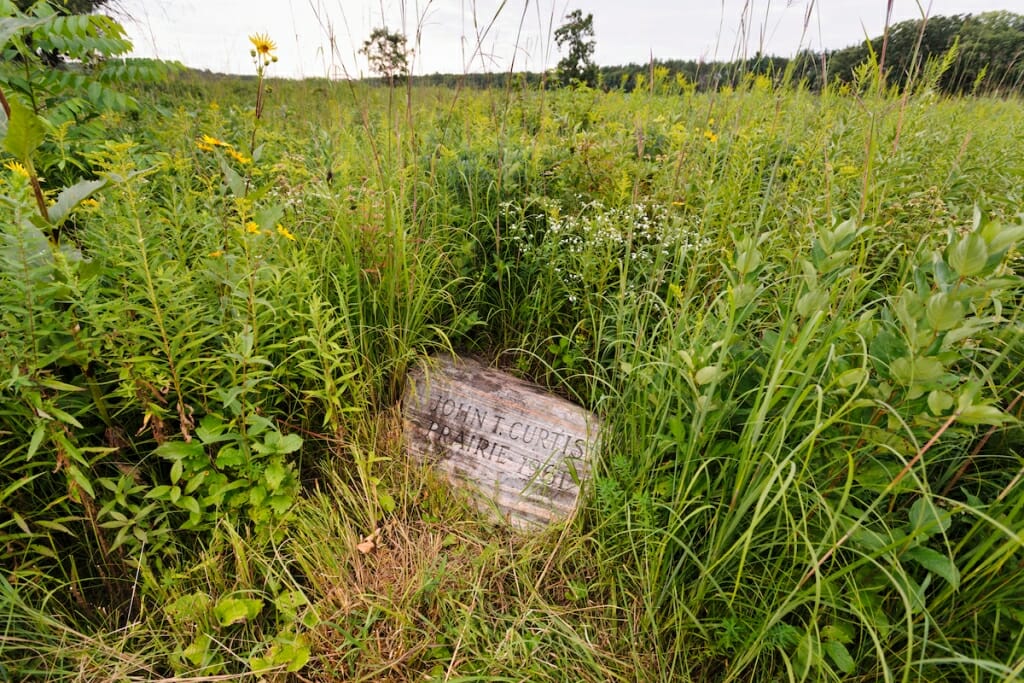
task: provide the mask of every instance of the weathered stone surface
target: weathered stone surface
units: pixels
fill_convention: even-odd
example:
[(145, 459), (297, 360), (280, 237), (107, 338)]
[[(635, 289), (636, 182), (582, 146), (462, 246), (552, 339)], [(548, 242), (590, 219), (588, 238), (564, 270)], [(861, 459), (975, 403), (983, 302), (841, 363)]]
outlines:
[(431, 464), (457, 485), (470, 487), (483, 507), (494, 508), (515, 527), (528, 528), (567, 518), (574, 511), (581, 487), (588, 479), (591, 460), (597, 450), (599, 422), (593, 414), (565, 400), (546, 393), (539, 387), (466, 358), (436, 357), (408, 374), (402, 409), (407, 448), (412, 457)]

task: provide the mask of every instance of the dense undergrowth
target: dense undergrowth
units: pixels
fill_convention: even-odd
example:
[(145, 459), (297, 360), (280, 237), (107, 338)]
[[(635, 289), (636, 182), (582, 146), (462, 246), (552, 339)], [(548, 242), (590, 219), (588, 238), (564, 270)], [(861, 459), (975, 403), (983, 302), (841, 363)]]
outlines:
[[(812, 94), (759, 79), (717, 94), (507, 90), (379, 89), (341, 83), (259, 81), (262, 115), (254, 118), (255, 82), (182, 78), (142, 93), (138, 112), (103, 114), (105, 135), (81, 153), (107, 188), (80, 205), (58, 232), (39, 219), (29, 171), (9, 162), (1, 180), (0, 544), (0, 678), (54, 680), (214, 679), (246, 675), (299, 680), (1013, 680), (1024, 673), (1024, 471), (1021, 240), (1024, 203), (1024, 118), (1019, 101), (876, 92)], [(582, 403), (605, 418), (602, 454), (578, 516), (566, 525), (522, 537), (479, 519), (443, 486), (405, 461), (395, 409), (406, 369), (428, 353), (475, 353)]]

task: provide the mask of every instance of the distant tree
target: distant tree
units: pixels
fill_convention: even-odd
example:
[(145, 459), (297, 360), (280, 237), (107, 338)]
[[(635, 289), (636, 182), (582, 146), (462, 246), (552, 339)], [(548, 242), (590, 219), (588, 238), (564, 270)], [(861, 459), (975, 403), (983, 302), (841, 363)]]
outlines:
[(581, 10), (575, 10), (565, 17), (567, 21), (555, 31), (555, 40), (559, 47), (568, 46), (568, 52), (558, 65), (558, 71), (562, 84), (584, 83), (592, 87), (597, 83), (598, 69), (591, 59), (595, 49), (593, 21), (593, 14), (582, 15)]
[[(940, 74), (936, 84), (943, 92), (964, 94), (979, 87), (1018, 92), (1024, 84), (1024, 16), (1003, 11), (975, 15), (934, 16), (925, 20), (913, 20), (897, 23), (890, 28), (885, 68), (887, 84), (904, 87), (917, 82), (929, 63), (941, 63), (948, 52), (951, 58), (946, 71)], [(876, 37), (869, 42), (835, 51), (828, 55), (828, 77), (851, 83), (856, 67), (869, 59), (872, 51), (877, 59), (880, 52), (882, 37)]]
[(996, 11), (979, 14), (965, 21), (960, 33), (959, 60), (949, 76), (949, 88), (960, 92), (968, 92), (976, 86), (1019, 92), (1024, 84), (1024, 16), (1004, 11)]
[(408, 76), (409, 71), (408, 58), (412, 52), (407, 48), (406, 36), (397, 32), (392, 33), (385, 27), (378, 27), (373, 30), (369, 39), (364, 42), (360, 52), (366, 56), (371, 70), (385, 78), (392, 84), (398, 78)]

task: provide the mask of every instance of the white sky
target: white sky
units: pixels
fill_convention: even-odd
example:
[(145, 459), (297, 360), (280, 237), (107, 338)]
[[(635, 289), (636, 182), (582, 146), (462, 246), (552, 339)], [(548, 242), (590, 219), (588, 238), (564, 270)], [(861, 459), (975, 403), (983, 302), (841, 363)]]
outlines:
[[(135, 56), (178, 60), (191, 67), (226, 73), (252, 73), (247, 35), (266, 32), (278, 45), (279, 62), (271, 67), (270, 77), (368, 76), (364, 58), (356, 52), (376, 25), (405, 30), (415, 48), (413, 73), (526, 70), (539, 71), (556, 65), (560, 57), (552, 34), (574, 8), (594, 15), (597, 64), (646, 63), (652, 55), (658, 59), (727, 59), (742, 52), (743, 25), (749, 26), (746, 54), (753, 54), (762, 43), (766, 53), (790, 57), (802, 47), (815, 49), (844, 47), (882, 33), (887, 0), (817, 0), (804, 33), (810, 0), (218, 0), (118, 0), (122, 9), (133, 18), (123, 20), (135, 47)], [(932, 15), (973, 14), (993, 10), (1024, 12), (1023, 0), (895, 0), (893, 21), (920, 18), (923, 10)], [(414, 46), (417, 30), (421, 38)]]

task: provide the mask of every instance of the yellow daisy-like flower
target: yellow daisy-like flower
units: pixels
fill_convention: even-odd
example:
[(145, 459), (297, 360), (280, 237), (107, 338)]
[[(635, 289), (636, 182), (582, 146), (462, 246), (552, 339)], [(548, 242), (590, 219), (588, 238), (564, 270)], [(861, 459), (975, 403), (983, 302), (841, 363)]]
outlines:
[(4, 165), (7, 169), (21, 176), (26, 179), (30, 179), (30, 174), (24, 165), (17, 161), (7, 161)]
[(248, 37), (258, 55), (269, 55), (278, 48), (266, 33), (258, 33)]
[(217, 250), (212, 252), (208, 255), (212, 258), (218, 258), (222, 256), (223, 256), (224, 252), (221, 250)]
[(704, 135), (711, 143), (716, 143), (719, 137), (712, 130), (708, 129), (709, 130), (705, 130)]
[(296, 241), (296, 237), (289, 231), (280, 224), (277, 224), (276, 229), (277, 233), (282, 236), (291, 241)]
[(226, 153), (238, 162), (243, 165), (251, 163), (251, 159), (250, 159), (243, 154), (232, 148), (227, 148)]
[(88, 208), (95, 208), (99, 206), (99, 202), (95, 199), (91, 198), (88, 198), (81, 201), (81, 206)]
[(204, 145), (210, 147), (222, 147), (230, 149), (233, 145), (206, 134), (203, 134), (198, 145), (202, 146)]
[(245, 228), (247, 233), (252, 234), (257, 234), (261, 231), (257, 223), (250, 221), (245, 224)]

